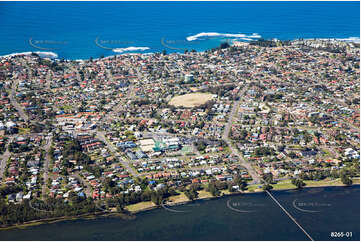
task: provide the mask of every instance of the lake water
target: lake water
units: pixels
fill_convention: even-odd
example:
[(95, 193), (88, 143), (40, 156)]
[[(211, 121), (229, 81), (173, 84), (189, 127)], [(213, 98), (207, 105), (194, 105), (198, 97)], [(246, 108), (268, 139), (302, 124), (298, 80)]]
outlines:
[[(189, 204), (171, 207), (171, 211), (162, 208), (148, 211), (137, 214), (134, 220), (124, 220), (115, 217), (101, 218), (90, 220), (81, 219), (73, 221), (67, 221), (30, 227), (23, 229), (17, 229), (6, 231), (0, 231), (0, 240), (309, 240), (306, 236), (266, 193), (262, 193), (232, 196), (213, 200), (199, 201)], [(343, 237), (342, 240), (352, 240), (356, 241), (360, 239), (360, 192), (359, 185), (348, 187), (307, 188), (301, 191), (273, 191), (272, 193), (276, 198), (311, 236), (314, 240), (339, 240), (330, 236), (332, 232), (352, 232), (352, 237)]]
[[(0, 56), (16, 52), (35, 51), (57, 52), (59, 58), (74, 59), (81, 59), (127, 53), (132, 50), (140, 53), (158, 52), (164, 50), (168, 52), (183, 52), (184, 48), (202, 51), (209, 48), (218, 46), (220, 42), (234, 39), (246, 41), (260, 37), (265, 38), (291, 39), (302, 38), (346, 38), (353, 37), (360, 38), (360, 2), (158, 2), (154, 3), (138, 2), (109, 2), (105, 3), (95, 2), (0, 2)], [(118, 52), (113, 51), (118, 48)]]

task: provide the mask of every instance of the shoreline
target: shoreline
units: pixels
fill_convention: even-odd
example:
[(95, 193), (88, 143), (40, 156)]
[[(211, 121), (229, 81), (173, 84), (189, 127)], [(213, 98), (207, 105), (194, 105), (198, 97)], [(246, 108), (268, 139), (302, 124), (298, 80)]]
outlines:
[[(170, 207), (182, 205), (194, 202), (195, 201), (210, 200), (226, 197), (240, 195), (248, 195), (255, 194), (264, 193), (265, 191), (261, 189), (258, 189), (258, 191), (252, 191), (250, 192), (246, 190), (245, 192), (240, 192), (226, 193), (228, 194), (223, 193), (224, 190), (222, 190), (222, 194), (223, 195), (215, 197), (209, 194), (210, 196), (195, 199), (194, 201), (188, 200), (189, 201), (181, 201), (170, 204), (165, 204)], [(355, 183), (349, 186), (345, 185), (328, 185), (310, 186), (306, 186), (300, 189), (296, 188), (298, 187), (292, 188), (271, 189), (271, 191), (288, 191), (293, 190), (295, 191), (305, 189), (319, 188), (330, 187), (343, 187), (360, 186), (360, 178), (355, 178), (352, 180), (356, 180), (358, 179), (358, 183)], [(143, 212), (152, 210), (158, 208), (162, 208), (162, 205), (154, 205), (154, 206), (130, 212), (130, 214), (137, 214)]]
[(111, 217), (109, 216), (117, 217), (121, 217), (124, 219), (133, 219), (134, 215), (133, 214), (129, 214), (114, 212), (94, 212), (96, 213), (91, 213), (79, 215), (70, 216), (66, 216), (51, 218), (47, 218), (29, 221), (19, 224), (12, 225), (10, 226), (0, 227), (0, 231), (10, 230), (15, 229), (24, 229), (28, 227), (40, 225), (45, 224), (50, 224), (59, 222), (64, 221), (69, 221), (73, 220), (84, 219), (88, 220), (95, 219), (102, 217)]
[[(26, 229), (27, 227), (36, 226), (44, 224), (48, 224), (55, 223), (63, 221), (68, 221), (80, 219), (87, 219), (85, 220), (95, 219), (103, 217), (119, 217), (130, 220), (135, 218), (137, 214), (144, 212), (162, 208), (162, 205), (153, 205), (148, 207), (143, 208), (132, 211), (128, 211), (127, 213), (121, 212), (98, 212), (79, 215), (58, 217), (56, 218), (47, 218), (29, 221), (19, 224), (2, 227), (0, 227), (0, 231), (16, 229)], [(222, 195), (215, 197), (210, 194), (207, 196), (198, 198), (193, 201), (189, 200), (176, 202), (172, 202), (172, 204), (164, 204), (170, 207), (182, 205), (191, 203), (197, 201), (213, 200), (226, 197), (241, 195), (256, 194), (262, 193), (266, 192), (258, 188), (257, 190), (251, 191), (242, 192), (224, 193), (222, 189)], [(306, 186), (299, 190), (306, 189), (330, 187), (345, 187), (360, 186), (360, 178), (353, 178), (353, 180), (358, 180), (358, 182), (353, 184), (351, 186), (341, 185), (339, 184), (331, 185)], [(287, 188), (273, 189), (270, 191), (290, 191), (292, 190), (296, 191), (300, 189), (294, 188)], [(135, 203), (131, 205), (136, 205)]]
[[(53, 60), (75, 61), (77, 62), (90, 61), (90, 56), (89, 58), (75, 59), (70, 59), (60, 58), (58, 54), (54, 52), (50, 51), (42, 51), (36, 50), (34, 51), (15, 52), (8, 54), (0, 55), (0, 60), (4, 58), (5, 59), (13, 57), (26, 55), (30, 55), (34, 53), (38, 54), (41, 58), (49, 58)], [(334, 38), (324, 38), (321, 37), (317, 38), (309, 38), (287, 39), (281, 39), (273, 38), (269, 40), (292, 41), (290, 42), (297, 41), (301, 39), (307, 41), (313, 40), (328, 41), (335, 41), (360, 44), (360, 37), (356, 37)], [(149, 52), (132, 52), (124, 51), (123, 53), (117, 54), (117, 51), (113, 51), (120, 48), (111, 49), (115, 54), (107, 56), (95, 58), (91, 58), (94, 60), (104, 59), (111, 58), (124, 55), (152, 55), (157, 53), (161, 53), (161, 50), (154, 52), (155, 51)], [(240, 38), (231, 40), (231, 46), (236, 46), (240, 43), (247, 44), (257, 39), (247, 40), (243, 38)], [(169, 52), (169, 54), (174, 53), (183, 54), (183, 52), (176, 51), (174, 52)], [(121, 48), (122, 49), (135, 48), (131, 46), (125, 48)], [(164, 46), (165, 50), (170, 48)], [(200, 53), (205, 51), (196, 51)], [(139, 48), (146, 48), (144, 47), (136, 47)], [(188, 42), (192, 42), (192, 40)], [(213, 48), (219, 47), (217, 46)], [(148, 48), (150, 47), (145, 47)]]

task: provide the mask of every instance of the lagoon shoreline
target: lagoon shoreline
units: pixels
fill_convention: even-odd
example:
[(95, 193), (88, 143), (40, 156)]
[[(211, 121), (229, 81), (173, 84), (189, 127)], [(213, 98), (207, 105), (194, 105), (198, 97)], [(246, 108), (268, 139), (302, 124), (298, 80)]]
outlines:
[[(73, 220), (84, 219), (88, 220), (95, 219), (103, 217), (119, 217), (123, 219), (135, 219), (136, 215), (140, 213), (157, 209), (161, 208), (165, 205), (154, 205), (145, 208), (139, 209), (133, 211), (123, 212), (98, 212), (85, 214), (74, 216), (65, 216), (53, 218), (48, 218), (29, 221), (19, 224), (7, 226), (0, 226), (0, 231), (10, 230), (17, 229), (26, 229), (27, 227), (38, 226), (38, 225), (55, 223), (65, 221), (69, 221)], [(222, 192), (222, 195), (215, 197), (210, 194), (204, 197), (198, 198), (192, 201), (191, 200), (175, 202), (171, 204), (164, 204), (171, 207), (176, 206), (187, 204), (197, 201), (210, 200), (215, 200), (220, 198), (237, 196), (240, 195), (250, 195), (254, 194), (265, 193), (265, 191), (260, 189), (253, 191), (237, 192), (226, 194)], [(357, 182), (350, 186), (342, 185), (327, 185), (311, 186), (307, 186), (301, 189), (294, 188), (276, 189), (272, 189), (272, 191), (295, 191), (305, 189), (319, 188), (344, 187), (360, 186), (360, 178), (354, 178), (353, 180)]]

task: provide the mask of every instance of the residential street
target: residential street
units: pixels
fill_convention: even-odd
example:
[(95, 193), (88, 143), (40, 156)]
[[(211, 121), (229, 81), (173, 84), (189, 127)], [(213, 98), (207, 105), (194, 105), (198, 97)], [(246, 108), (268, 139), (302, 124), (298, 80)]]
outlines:
[(11, 154), (9, 151), (9, 144), (14, 140), (15, 136), (10, 136), (8, 142), (6, 146), (6, 150), (2, 156), (0, 156), (1, 157), (0, 172), (0, 178), (3, 178), (3, 175), (5, 170), (6, 164)]
[(11, 93), (9, 96), (10, 101), (11, 103), (15, 108), (18, 112), (21, 118), (26, 122), (29, 120), (28, 116), (26, 114), (23, 109), (16, 100), (15, 96), (16, 92), (17, 84), (18, 86), (19, 80), (17, 79), (13, 82), (12, 86)]
[[(257, 184), (261, 183), (261, 179), (256, 172), (249, 162), (245, 161), (243, 157), (239, 152), (232, 144), (229, 138), (230, 129), (231, 129), (233, 121), (233, 118), (236, 113), (242, 98), (238, 99), (240, 100), (235, 101), (232, 107), (232, 109), (229, 115), (227, 124), (226, 125), (223, 132), (222, 139), (227, 143), (231, 150), (232, 154), (238, 156), (240, 160), (240, 164), (245, 167), (248, 171), (253, 180), (252, 182), (253, 184)], [(243, 89), (239, 96), (242, 97), (247, 89)]]
[(124, 160), (113, 145), (105, 138), (104, 133), (103, 131), (97, 131), (96, 133), (96, 137), (100, 140), (104, 142), (106, 144), (110, 151), (114, 153), (119, 159), (119, 160), (125, 169), (132, 175), (136, 177), (140, 175), (138, 174), (137, 174), (127, 161)]
[(46, 137), (46, 144), (44, 148), (45, 148), (45, 157), (43, 171), (44, 169), (43, 177), (42, 194), (43, 198), (46, 193), (46, 189), (47, 185), (48, 175), (49, 163), (51, 159), (49, 152), (51, 147), (52, 141), (52, 133), (51, 135)]

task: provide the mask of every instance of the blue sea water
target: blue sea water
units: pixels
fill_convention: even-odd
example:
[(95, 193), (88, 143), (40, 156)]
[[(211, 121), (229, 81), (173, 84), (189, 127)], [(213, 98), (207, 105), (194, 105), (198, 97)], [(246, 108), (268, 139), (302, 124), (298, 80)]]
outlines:
[[(360, 36), (360, 2), (355, 2), (0, 2), (0, 55), (30, 51), (49, 51), (57, 53), (59, 58), (72, 59), (81, 59), (127, 53), (125, 48), (134, 47), (143, 47), (139, 49), (129, 48), (137, 52), (158, 52), (164, 49), (168, 52), (183, 52), (184, 48), (202, 51), (209, 48), (218, 46), (221, 41), (237, 39), (247, 41), (256, 37), (286, 39), (309, 38), (347, 38)], [(218, 35), (211, 37), (204, 34), (192, 41), (188, 38), (200, 33), (214, 33), (209, 35)], [(121, 49), (117, 53), (112, 49)]]

